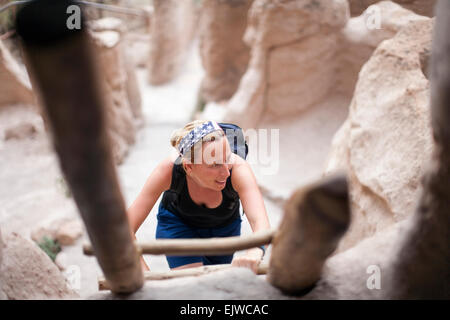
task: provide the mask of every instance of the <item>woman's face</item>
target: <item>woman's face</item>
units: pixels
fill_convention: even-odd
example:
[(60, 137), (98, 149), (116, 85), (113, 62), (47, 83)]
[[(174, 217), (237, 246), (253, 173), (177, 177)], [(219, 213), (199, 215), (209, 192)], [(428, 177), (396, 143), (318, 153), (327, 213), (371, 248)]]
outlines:
[(230, 171), (232, 167), (232, 155), (230, 147), (226, 137), (224, 136), (217, 140), (203, 143), (202, 150), (202, 159), (201, 163), (186, 163), (185, 167), (188, 175), (198, 184), (203, 187), (219, 191), (225, 187), (227, 178), (230, 176)]

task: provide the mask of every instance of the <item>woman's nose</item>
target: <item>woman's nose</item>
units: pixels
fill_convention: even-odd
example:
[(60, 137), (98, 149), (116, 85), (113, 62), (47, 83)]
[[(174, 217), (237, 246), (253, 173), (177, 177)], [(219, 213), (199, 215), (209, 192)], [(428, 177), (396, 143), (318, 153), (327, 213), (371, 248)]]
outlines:
[(221, 174), (222, 174), (227, 177), (231, 175), (230, 174), (229, 165), (227, 164), (223, 164), (221, 167)]

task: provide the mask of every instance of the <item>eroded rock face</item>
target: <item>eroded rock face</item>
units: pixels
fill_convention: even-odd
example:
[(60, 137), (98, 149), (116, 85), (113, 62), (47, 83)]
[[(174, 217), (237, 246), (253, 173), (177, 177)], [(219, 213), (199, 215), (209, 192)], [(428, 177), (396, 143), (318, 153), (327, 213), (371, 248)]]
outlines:
[(353, 222), (349, 231), (341, 242), (339, 250), (345, 250), (363, 238), (374, 234), (399, 221), (404, 219), (414, 211), (416, 200), (421, 192), (420, 179), (424, 172), (433, 146), (430, 124), (429, 108), (430, 102), (429, 82), (424, 73), (431, 48), (432, 20), (412, 22), (393, 38), (382, 43), (361, 70), (349, 112), (349, 117), (334, 138), (332, 150), (326, 171), (330, 172), (339, 169), (345, 169), (349, 171)]
[[(421, 15), (432, 17), (434, 16), (434, 7), (436, 3), (436, 0), (393, 0), (405, 8), (413, 11)], [(352, 16), (358, 16), (371, 5), (376, 4), (380, 1), (378, 0), (349, 0), (350, 7), (350, 11)]]
[(3, 247), (3, 243), (1, 230), (0, 228), (0, 266), (2, 262), (2, 259)]
[(286, 3), (268, 0), (255, 0), (249, 12), (248, 25), (244, 39), (251, 48), (251, 58), (248, 69), (242, 78), (238, 90), (228, 103), (224, 121), (239, 123), (244, 128), (256, 126), (262, 117), (273, 119), (301, 116), (302, 112), (319, 104), (339, 93), (351, 100), (360, 69), (370, 57), (377, 46), (384, 40), (392, 38), (400, 29), (413, 21), (424, 21), (430, 18), (418, 15), (390, 1), (385, 1), (378, 3), (380, 22), (370, 20), (370, 12), (366, 12), (359, 17), (349, 19), (347, 1), (311, 2), (304, 0), (293, 1)]
[[(0, 268), (2, 264), (3, 254), (3, 243), (1, 229), (0, 230)], [(2, 280), (0, 276), (0, 300), (6, 300), (7, 298), (6, 294), (4, 293), (2, 287), (3, 289)]]
[(397, 32), (411, 22), (416, 21), (428, 21), (429, 18), (416, 14), (391, 1), (382, 1), (377, 3), (379, 17), (378, 21), (374, 16), (371, 10), (367, 10), (359, 16), (350, 19), (342, 30), (341, 45), (341, 49), (338, 57), (339, 63), (337, 71), (336, 91), (340, 92), (349, 97), (353, 96), (359, 73), (362, 67), (369, 59), (379, 44), (383, 41), (394, 37)]
[(76, 240), (82, 236), (84, 230), (82, 224), (78, 219), (70, 218), (64, 218), (60, 219), (54, 220), (49, 224), (41, 226), (35, 229), (31, 233), (31, 239), (38, 243), (42, 241), (46, 237), (50, 239), (56, 240), (59, 244), (64, 245), (73, 245), (76, 241)]
[(327, 95), (334, 84), (334, 75), (336, 67), (334, 56), (339, 48), (339, 30), (344, 26), (348, 19), (348, 5), (346, 1), (337, 0), (329, 1), (312, 1), (303, 0), (284, 2), (268, 0), (255, 0), (252, 5), (249, 14), (248, 26), (244, 38), (245, 42), (251, 47), (251, 58), (248, 69), (242, 78), (238, 90), (228, 103), (225, 121), (234, 122), (245, 128), (252, 127), (258, 122), (263, 111), (275, 117), (298, 113), (321, 100)]
[(5, 132), (4, 139), (5, 141), (13, 139), (22, 139), (30, 137), (34, 137), (38, 132), (38, 129), (31, 123), (27, 122), (23, 122), (13, 127), (6, 129)]
[(200, 52), (203, 66), (205, 70), (205, 76), (202, 81), (201, 92), (203, 99), (208, 102), (215, 101), (228, 100), (235, 92), (239, 84), (240, 79), (247, 67), (249, 59), (250, 49), (243, 41), (243, 37), (247, 24), (247, 13), (253, 0), (236, 0), (232, 1), (212, 0), (205, 0), (202, 4), (200, 35)]
[[(108, 124), (108, 132), (111, 140), (113, 153), (115, 162), (121, 164), (128, 152), (130, 145), (134, 144), (137, 127), (137, 120), (141, 116), (140, 109), (140, 103), (130, 99), (130, 96), (139, 92), (136, 83), (134, 89), (129, 89), (130, 77), (130, 72), (127, 73), (127, 64), (125, 55), (121, 45), (121, 35), (119, 31), (107, 30), (100, 29), (98, 32), (93, 29), (90, 33), (95, 54), (94, 56), (100, 71), (100, 82), (102, 86), (104, 100), (106, 108), (106, 116)], [(135, 81), (132, 75), (131, 82)]]
[[(380, 30), (367, 17), (368, 13), (347, 20), (342, 28), (337, 27), (333, 32), (312, 37), (304, 37), (297, 41), (292, 41), (278, 49), (266, 50), (262, 41), (255, 41), (249, 68), (242, 78), (238, 90), (225, 107), (219, 105), (213, 109), (209, 103), (202, 114), (210, 116), (218, 116), (220, 121), (235, 122), (246, 128), (280, 129), (279, 144), (279, 168), (276, 175), (260, 174), (262, 165), (258, 163), (255, 171), (259, 185), (266, 189), (265, 196), (286, 201), (296, 187), (310, 183), (321, 177), (330, 149), (332, 138), (347, 117), (348, 107), (351, 102), (360, 70), (381, 42), (391, 38), (401, 29), (414, 21), (428, 21), (428, 17), (420, 16), (390, 1), (383, 1), (378, 4), (382, 22)], [(289, 20), (272, 15), (269, 20), (249, 26), (246, 33), (256, 39), (264, 39), (263, 31), (267, 34), (272, 34), (281, 29), (287, 34), (292, 31), (292, 38), (298, 35)], [(331, 57), (323, 48), (327, 43), (329, 36), (335, 45)], [(316, 20), (310, 19), (310, 30), (322, 30), (320, 18)], [(306, 70), (310, 66), (317, 66), (314, 71), (296, 74), (295, 70)], [(258, 14), (264, 17), (268, 9), (264, 7)], [(227, 108), (225, 115), (221, 118), (220, 110)], [(277, 35), (273, 41), (281, 39), (283, 35)], [(301, 155), (291, 150), (302, 150)], [(271, 64), (271, 60), (278, 61), (276, 65)], [(254, 8), (258, 2), (254, 2), (251, 12)], [(323, 52), (326, 58), (317, 54)], [(286, 14), (280, 10), (279, 15)], [(277, 55), (287, 53), (283, 57)], [(268, 25), (273, 24), (271, 30)], [(277, 18), (276, 23), (271, 21)], [(325, 9), (320, 7), (318, 11)]]
[(138, 126), (142, 126), (143, 124), (142, 103), (141, 94), (137, 80), (135, 70), (135, 62), (131, 56), (131, 52), (126, 47), (130, 44), (123, 42), (126, 32), (126, 28), (121, 19), (110, 17), (100, 19), (96, 20), (89, 23), (89, 29), (96, 33), (108, 31), (114, 31), (120, 33), (120, 42), (117, 46), (117, 50), (119, 50), (122, 62), (118, 67), (125, 67), (126, 78), (125, 85), (125, 89), (127, 94), (127, 98), (134, 118)]
[(4, 105), (21, 103), (33, 105), (35, 102), (30, 82), (26, 73), (18, 64), (14, 59), (11, 54), (0, 39), (0, 84), (1, 82), (0, 91), (0, 106)]
[(76, 299), (80, 297), (66, 285), (66, 280), (57, 267), (45, 253), (37, 246), (14, 232), (3, 237), (2, 257), (0, 268), (0, 299), (2, 290), (7, 299)]
[(148, 63), (149, 78), (149, 82), (154, 85), (163, 84), (171, 80), (178, 74), (181, 63), (183, 63), (187, 49), (190, 44), (194, 34), (194, 28), (197, 17), (197, 9), (195, 1), (191, 0), (184, 1), (170, 0), (153, 0), (154, 10), (151, 21), (151, 38), (150, 55)]

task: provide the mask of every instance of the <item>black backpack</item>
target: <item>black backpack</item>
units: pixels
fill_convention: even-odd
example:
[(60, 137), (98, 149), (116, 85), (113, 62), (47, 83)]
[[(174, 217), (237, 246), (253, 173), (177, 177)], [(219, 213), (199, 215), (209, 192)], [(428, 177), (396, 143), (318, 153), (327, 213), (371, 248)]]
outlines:
[(238, 155), (244, 159), (246, 159), (248, 152), (248, 146), (245, 140), (242, 128), (234, 124), (228, 123), (218, 123), (218, 124), (226, 134), (227, 138), (231, 148), (232, 152)]

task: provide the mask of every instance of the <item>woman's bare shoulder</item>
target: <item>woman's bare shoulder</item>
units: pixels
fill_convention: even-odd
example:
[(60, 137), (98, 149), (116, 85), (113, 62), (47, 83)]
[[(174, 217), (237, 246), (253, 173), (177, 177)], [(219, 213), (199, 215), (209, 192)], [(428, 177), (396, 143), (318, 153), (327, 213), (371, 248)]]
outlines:
[(232, 152), (231, 157), (232, 168), (235, 169), (239, 167), (245, 165), (243, 166), (247, 165), (247, 161), (238, 155)]
[(178, 156), (173, 154), (170, 154), (170, 155), (163, 159), (158, 165), (158, 169), (163, 171), (167, 174), (171, 173), (169, 174), (171, 175), (173, 167)]
[(148, 180), (152, 182), (148, 184), (152, 190), (157, 190), (157, 192), (163, 191), (169, 189), (171, 184), (173, 167), (177, 157), (171, 154), (159, 162), (152, 172)]
[(245, 184), (247, 183), (249, 178), (251, 178), (253, 174), (250, 166), (246, 160), (242, 158), (238, 155), (234, 154), (233, 159), (232, 157), (233, 162), (233, 166), (232, 167), (233, 173), (231, 176), (231, 180), (233, 188), (237, 191), (240, 189), (241, 185)]

